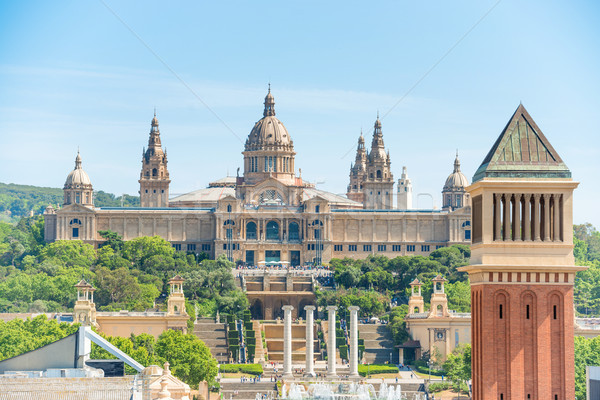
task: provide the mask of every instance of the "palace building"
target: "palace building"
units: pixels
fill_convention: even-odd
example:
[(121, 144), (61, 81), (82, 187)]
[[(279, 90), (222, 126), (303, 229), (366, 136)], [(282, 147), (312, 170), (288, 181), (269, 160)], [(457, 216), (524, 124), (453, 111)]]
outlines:
[(397, 190), (398, 202), (394, 204), (394, 182), (389, 151), (385, 150), (382, 124), (379, 118), (375, 120), (370, 150), (366, 150), (364, 137), (360, 134), (355, 160), (350, 170), (350, 179), (346, 197), (318, 189), (296, 172), (294, 143), (283, 123), (276, 117), (274, 97), (270, 90), (265, 98), (263, 117), (253, 126), (243, 149), (243, 175), (215, 180), (208, 187), (169, 199), (170, 176), (167, 166), (167, 155), (162, 146), (157, 115), (152, 119), (147, 148), (142, 152), (142, 167), (139, 180), (141, 207), (94, 207), (92, 181), (83, 169), (81, 156), (77, 154), (74, 170), (70, 172), (64, 186), (64, 204), (59, 208), (47, 207), (45, 214), (45, 239), (50, 242), (57, 240), (79, 240), (96, 245), (104, 240), (97, 231), (113, 230), (126, 240), (141, 236), (159, 235), (168, 241), (179, 251), (208, 252), (212, 258), (224, 254), (233, 261), (240, 260), (250, 265), (273, 263), (296, 265), (327, 262), (332, 258), (363, 258), (370, 254), (380, 254), (390, 257), (402, 255), (426, 255), (438, 248), (455, 244), (469, 244), (471, 239), (470, 198), (466, 190), (468, 181), (461, 171), (457, 154), (453, 171), (447, 179), (442, 192), (443, 209), (418, 210), (412, 208), (412, 183), (403, 167)]

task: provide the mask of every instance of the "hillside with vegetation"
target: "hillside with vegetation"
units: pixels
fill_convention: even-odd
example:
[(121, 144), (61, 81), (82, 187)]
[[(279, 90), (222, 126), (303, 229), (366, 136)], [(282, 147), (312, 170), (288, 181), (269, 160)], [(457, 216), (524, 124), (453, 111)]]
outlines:
[[(20, 218), (28, 216), (32, 213), (36, 215), (42, 214), (47, 206), (51, 205), (55, 207), (62, 205), (63, 201), (63, 190), (59, 188), (40, 187), (36, 186), (0, 183), (0, 220), (7, 222), (17, 222)], [(117, 197), (113, 194), (100, 191), (94, 191), (94, 204), (98, 207), (132, 207), (139, 206), (139, 196), (130, 196), (125, 194)]]

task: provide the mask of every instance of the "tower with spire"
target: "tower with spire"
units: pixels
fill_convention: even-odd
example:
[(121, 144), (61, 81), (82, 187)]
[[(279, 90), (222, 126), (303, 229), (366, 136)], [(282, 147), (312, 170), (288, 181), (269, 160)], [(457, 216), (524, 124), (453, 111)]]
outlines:
[(367, 158), (367, 153), (365, 147), (365, 143), (362, 131), (361, 132), (358, 142), (355, 161), (351, 166), (349, 175), (350, 179), (347, 191), (347, 197), (352, 200), (362, 203), (364, 202), (364, 197), (363, 186), (366, 178)]
[(366, 209), (393, 209), (393, 190), (394, 180), (390, 169), (391, 163), (389, 152), (386, 153), (382, 133), (382, 125), (378, 114), (375, 122), (371, 149), (367, 156), (366, 173), (365, 183), (363, 184), (364, 200), (363, 204)]
[(407, 210), (412, 209), (412, 183), (410, 179), (407, 175), (407, 170), (406, 166), (402, 166), (402, 173), (401, 177), (398, 181), (398, 185), (397, 192), (398, 190), (397, 204), (397, 208), (403, 210)]
[(448, 177), (442, 190), (443, 208), (445, 210), (452, 210), (464, 207), (470, 205), (469, 196), (465, 188), (469, 185), (467, 178), (460, 170), (460, 161), (457, 149), (454, 165), (454, 170)]
[(75, 162), (75, 168), (68, 175), (63, 188), (64, 198), (64, 205), (75, 204), (79, 204), (90, 207), (93, 206), (93, 189), (91, 181), (87, 173), (82, 169), (82, 159), (78, 150)]
[(141, 207), (168, 207), (169, 191), (169, 187), (170, 181), (167, 166), (167, 154), (162, 148), (158, 121), (155, 110), (151, 125), (151, 129), (148, 144), (148, 148), (143, 150), (142, 164), (142, 168), (139, 181), (140, 185), (140, 201)]

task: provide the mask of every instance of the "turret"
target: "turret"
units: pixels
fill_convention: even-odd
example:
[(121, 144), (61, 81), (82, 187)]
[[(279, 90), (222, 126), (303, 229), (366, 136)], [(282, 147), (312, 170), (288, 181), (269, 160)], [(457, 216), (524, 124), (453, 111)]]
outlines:
[(151, 129), (148, 142), (148, 148), (144, 150), (142, 160), (142, 169), (140, 175), (140, 201), (141, 207), (168, 207), (169, 191), (170, 180), (167, 165), (167, 157), (166, 152), (162, 150), (158, 119), (155, 112), (151, 124)]
[(425, 306), (421, 291), (422, 283), (416, 278), (410, 283), (411, 289), (411, 294), (408, 305), (409, 309), (409, 314), (421, 313), (425, 312)]
[(385, 150), (382, 131), (382, 125), (378, 114), (374, 127), (371, 149), (367, 156), (366, 179), (364, 185), (364, 207), (367, 209), (389, 209), (393, 208), (393, 188), (394, 182), (390, 167), (391, 163), (389, 155)]
[(361, 130), (358, 142), (355, 160), (354, 164), (350, 166), (349, 183), (347, 190), (347, 197), (358, 202), (363, 203), (364, 199), (363, 185), (366, 178), (367, 154), (365, 148), (365, 143), (363, 135)]
[(432, 281), (433, 287), (433, 292), (430, 301), (430, 306), (429, 317), (449, 317), (448, 306), (448, 302), (446, 294), (445, 295), (444, 284), (447, 281), (441, 275), (437, 275)]
[(406, 166), (402, 166), (402, 173), (401, 177), (398, 181), (398, 185), (397, 189), (398, 193), (397, 200), (397, 208), (403, 210), (408, 210), (412, 209), (412, 183), (410, 179), (407, 175), (407, 170)]
[(177, 275), (168, 282), (170, 286), (170, 292), (168, 300), (168, 308), (167, 315), (188, 315), (185, 308), (185, 299), (182, 285), (185, 280), (178, 275)]
[(91, 181), (87, 173), (82, 169), (82, 160), (78, 149), (75, 161), (75, 168), (71, 171), (67, 177), (63, 188), (64, 196), (64, 205), (75, 204), (79, 204), (90, 207), (93, 206), (93, 189)]
[(443, 206), (443, 210), (452, 210), (464, 207), (470, 205), (470, 198), (465, 188), (469, 185), (467, 178), (460, 170), (460, 162), (457, 150), (454, 165), (454, 170), (448, 177), (443, 188), (442, 194)]
[(93, 294), (96, 289), (90, 284), (83, 279), (74, 286), (77, 290), (77, 300), (75, 304), (73, 313), (74, 317), (74, 321), (88, 326), (97, 326), (96, 321), (96, 310), (93, 297)]

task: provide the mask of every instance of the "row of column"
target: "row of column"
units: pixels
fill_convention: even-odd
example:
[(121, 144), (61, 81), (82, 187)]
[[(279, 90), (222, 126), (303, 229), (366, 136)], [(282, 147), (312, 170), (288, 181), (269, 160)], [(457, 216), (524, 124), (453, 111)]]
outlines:
[[(283, 377), (286, 379), (293, 379), (292, 366), (292, 311), (294, 307), (290, 305), (286, 305), (282, 307), (284, 314), (284, 356)], [(350, 312), (350, 336), (349, 373), (351, 379), (359, 379), (358, 368), (358, 306), (351, 306), (347, 308)], [(336, 361), (336, 316), (337, 306), (328, 306), (328, 338), (327, 343), (328, 365), (328, 370), (327, 377), (332, 378), (337, 378)], [(314, 317), (313, 312), (317, 307), (310, 305), (304, 307), (306, 314), (306, 350), (305, 377), (315, 377), (314, 366)]]
[(562, 215), (561, 211), (562, 194), (517, 194), (495, 193), (493, 215), (494, 221), (494, 241), (562, 241)]

